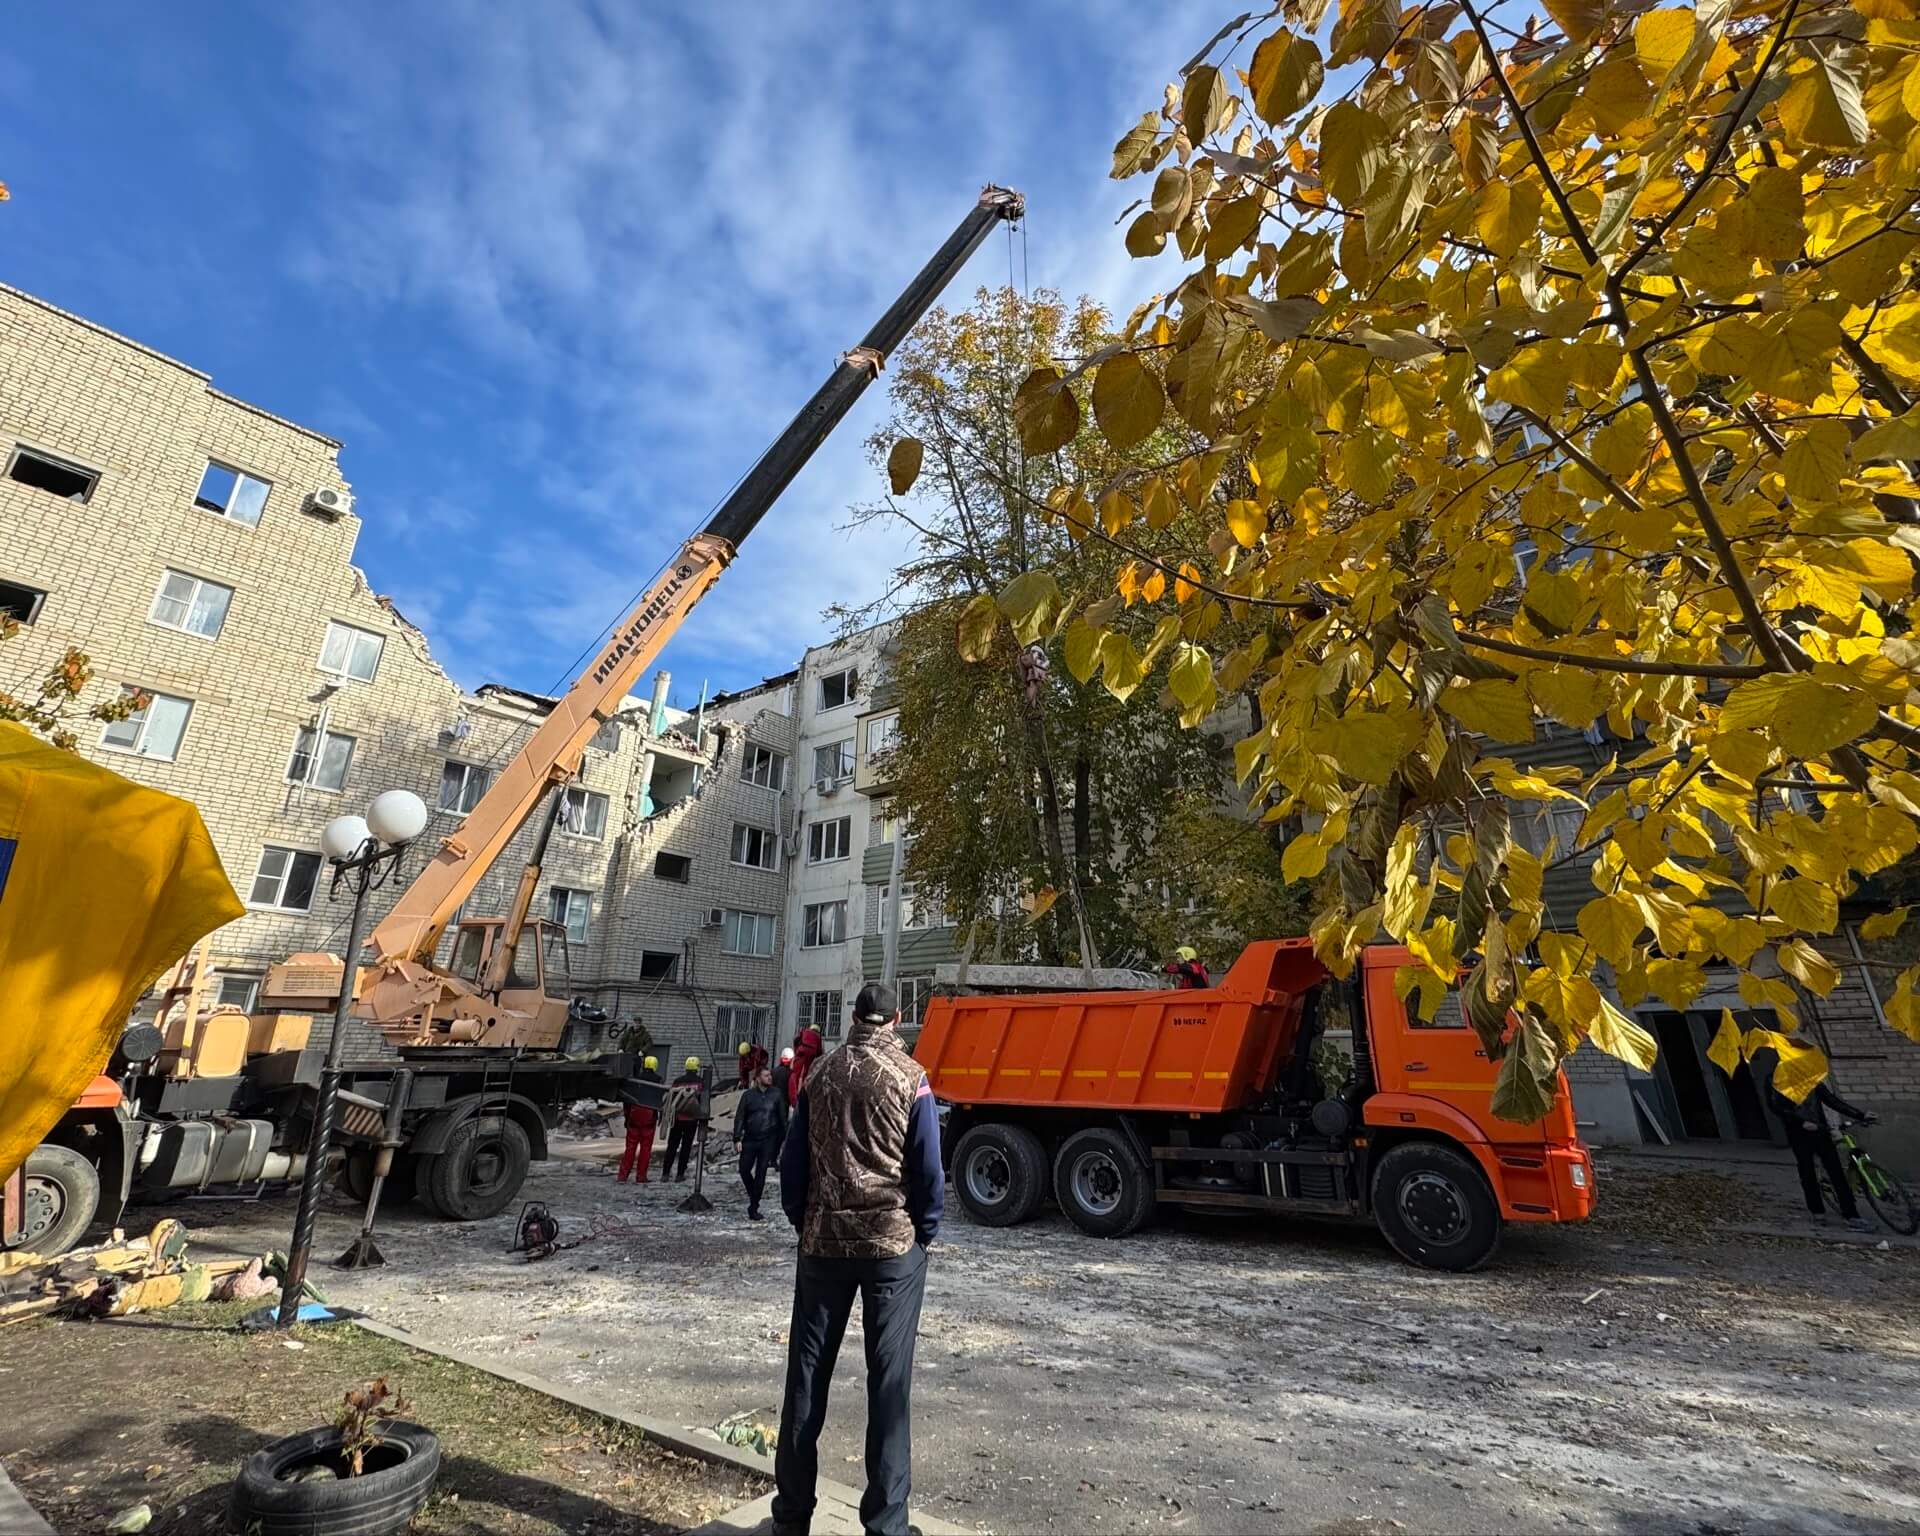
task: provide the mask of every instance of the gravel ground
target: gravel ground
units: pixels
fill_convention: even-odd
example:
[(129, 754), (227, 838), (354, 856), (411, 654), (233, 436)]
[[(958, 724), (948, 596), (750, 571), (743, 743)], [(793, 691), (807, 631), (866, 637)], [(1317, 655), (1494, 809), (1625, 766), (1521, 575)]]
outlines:
[[(1055, 1214), (1009, 1232), (972, 1227), (953, 1209), (934, 1256), (916, 1374), (916, 1503), (945, 1518), (995, 1531), (1874, 1531), (1920, 1527), (1920, 1250), (1760, 1237), (1737, 1229), (1793, 1210), (1782, 1171), (1602, 1155), (1600, 1217), (1581, 1229), (1514, 1228), (1487, 1271), (1456, 1278), (1408, 1268), (1370, 1230), (1174, 1217), (1123, 1243), (1086, 1240)], [(693, 1427), (778, 1403), (794, 1253), (784, 1222), (746, 1223), (740, 1186), (723, 1171), (708, 1186), (717, 1209), (698, 1218), (675, 1211), (687, 1187), (616, 1185), (609, 1141), (575, 1144), (536, 1171), (527, 1193), (548, 1203), (578, 1247), (531, 1267), (505, 1254), (518, 1210), (488, 1223), (449, 1226), (403, 1209), (382, 1222), (388, 1267), (351, 1276), (317, 1271), (330, 1295), (425, 1337), (619, 1397), (639, 1412)], [(246, 1252), (284, 1244), (291, 1202), (185, 1206), (201, 1247)], [(859, 1485), (864, 1420), (857, 1322), (847, 1344), (822, 1473)], [(318, 1253), (344, 1248), (355, 1218), (343, 1204), (323, 1214)]]

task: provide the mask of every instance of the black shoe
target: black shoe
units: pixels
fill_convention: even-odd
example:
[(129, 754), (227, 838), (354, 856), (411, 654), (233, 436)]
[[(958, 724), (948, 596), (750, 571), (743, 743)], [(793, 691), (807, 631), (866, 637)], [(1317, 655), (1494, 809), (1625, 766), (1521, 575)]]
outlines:
[(748, 1213), (749, 1220), (757, 1222), (762, 1221), (764, 1218), (760, 1210), (756, 1208), (751, 1208)]

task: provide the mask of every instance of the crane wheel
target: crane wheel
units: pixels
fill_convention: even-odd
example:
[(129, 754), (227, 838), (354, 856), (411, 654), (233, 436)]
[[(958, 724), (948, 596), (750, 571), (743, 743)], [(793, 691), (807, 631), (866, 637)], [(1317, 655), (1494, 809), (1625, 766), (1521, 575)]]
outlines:
[(25, 1223), (20, 1249), (49, 1258), (65, 1253), (79, 1241), (95, 1217), (101, 1192), (98, 1172), (94, 1165), (76, 1150), (47, 1142), (30, 1152), (25, 1163)]
[(531, 1147), (526, 1132), (512, 1120), (494, 1113), (476, 1116), (455, 1128), (440, 1155), (424, 1159), (416, 1185), (427, 1192), (433, 1209), (448, 1219), (463, 1221), (483, 1220), (500, 1213), (520, 1194), (531, 1160)]

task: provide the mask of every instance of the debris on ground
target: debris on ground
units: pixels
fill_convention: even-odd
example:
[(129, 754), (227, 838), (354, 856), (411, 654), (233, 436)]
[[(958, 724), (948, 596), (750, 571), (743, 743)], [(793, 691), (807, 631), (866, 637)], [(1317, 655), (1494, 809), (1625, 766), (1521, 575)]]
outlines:
[(107, 1242), (48, 1259), (29, 1251), (0, 1252), (0, 1326), (48, 1314), (122, 1316), (207, 1300), (219, 1289), (230, 1290), (249, 1271), (258, 1281), (261, 1259), (227, 1258), (198, 1263), (187, 1259), (187, 1230), (176, 1220), (158, 1221), (144, 1237), (129, 1239), (117, 1228)]

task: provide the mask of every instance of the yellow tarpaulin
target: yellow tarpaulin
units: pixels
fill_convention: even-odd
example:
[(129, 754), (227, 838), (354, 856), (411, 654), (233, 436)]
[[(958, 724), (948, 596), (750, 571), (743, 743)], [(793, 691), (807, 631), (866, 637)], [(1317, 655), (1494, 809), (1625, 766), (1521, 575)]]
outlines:
[(197, 810), (191, 803), (129, 781), (72, 753), (52, 748), (21, 726), (0, 721), (0, 1179), (17, 1167), (106, 1062), (136, 999), (165, 967), (211, 930), (244, 914)]

